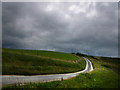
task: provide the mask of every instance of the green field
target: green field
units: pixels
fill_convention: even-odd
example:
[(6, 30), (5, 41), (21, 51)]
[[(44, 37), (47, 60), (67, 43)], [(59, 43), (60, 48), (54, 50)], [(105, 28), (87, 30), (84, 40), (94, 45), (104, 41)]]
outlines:
[[(2, 54), (2, 74), (5, 75), (38, 75), (49, 74), (53, 74), (66, 73), (79, 71), (84, 69), (86, 65), (86, 64), (85, 60), (81, 57), (79, 58), (72, 54), (62, 53), (58, 52), (46, 51), (40, 51), (40, 50), (36, 52), (40, 52), (39, 53), (37, 56), (35, 53), (36, 50), (24, 50), (8, 49), (3, 49)], [(42, 56), (39, 56), (40, 55)], [(57, 57), (58, 56), (60, 57)], [(73, 59), (75, 60), (72, 60)]]
[(5, 88), (24, 88), (22, 89), (29, 88), (118, 88), (120, 85), (119, 76), (120, 78), (120, 72), (118, 71), (120, 68), (119, 69), (120, 61), (120, 60), (116, 58), (99, 57), (87, 56), (85, 54), (85, 57), (89, 59), (92, 63), (94, 67), (94, 71), (93, 71), (89, 73), (82, 73), (80, 74), (76, 77), (66, 80), (60, 81), (56, 81), (44, 83), (30, 83), (23, 85), (19, 85), (21, 84), (13, 85)]
[(47, 58), (60, 59), (65, 60), (69, 60), (74, 61), (79, 59), (79, 58), (74, 56), (73, 54), (67, 53), (57, 52), (51, 51), (37, 50), (29, 50), (17, 49), (13, 49), (3, 48), (2, 51), (14, 53), (18, 54), (16, 53), (20, 54), (25, 55), (28, 55), (39, 56)]

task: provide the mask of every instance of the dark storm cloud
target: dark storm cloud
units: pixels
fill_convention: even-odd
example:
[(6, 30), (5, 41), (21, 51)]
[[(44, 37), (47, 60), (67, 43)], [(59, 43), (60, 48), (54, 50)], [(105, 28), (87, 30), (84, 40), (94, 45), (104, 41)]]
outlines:
[(118, 25), (117, 21), (118, 17), (117, 10), (117, 3), (3, 3), (3, 47), (20, 48), (31, 48), (44, 49), (61, 51), (68, 52), (75, 51), (79, 52), (78, 51), (89, 54), (95, 55), (116, 56), (117, 56), (118, 52), (117, 53), (118, 46), (117, 48), (118, 40)]

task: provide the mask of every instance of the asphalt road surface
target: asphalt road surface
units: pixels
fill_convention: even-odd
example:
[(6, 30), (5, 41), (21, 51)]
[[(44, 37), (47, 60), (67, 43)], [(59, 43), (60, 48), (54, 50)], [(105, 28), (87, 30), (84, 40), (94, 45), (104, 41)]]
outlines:
[(93, 70), (93, 68), (92, 64), (87, 58), (83, 57), (85, 59), (86, 63), (86, 68), (83, 70), (78, 72), (65, 74), (58, 74), (44, 75), (39, 75), (29, 76), (15, 75), (6, 75), (0, 76), (0, 79), (2, 76), (2, 86), (4, 86), (14, 84), (18, 84), (19, 82), (19, 84), (23, 83), (34, 82), (47, 82), (59, 80), (67, 79), (77, 76), (78, 74), (83, 73), (89, 72)]

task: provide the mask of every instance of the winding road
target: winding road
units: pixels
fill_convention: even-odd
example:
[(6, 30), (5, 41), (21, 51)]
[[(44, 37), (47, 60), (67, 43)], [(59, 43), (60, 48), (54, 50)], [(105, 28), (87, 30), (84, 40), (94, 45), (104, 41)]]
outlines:
[(84, 73), (89, 72), (93, 70), (93, 68), (92, 64), (87, 58), (83, 57), (85, 59), (86, 63), (86, 68), (83, 70), (78, 72), (65, 74), (60, 74), (46, 75), (39, 75), (29, 76), (15, 75), (16, 76), (12, 75), (3, 75), (2, 78), (2, 86), (4, 86), (14, 84), (21, 83), (36, 82), (47, 82), (59, 80), (68, 79), (76, 76), (81, 73)]

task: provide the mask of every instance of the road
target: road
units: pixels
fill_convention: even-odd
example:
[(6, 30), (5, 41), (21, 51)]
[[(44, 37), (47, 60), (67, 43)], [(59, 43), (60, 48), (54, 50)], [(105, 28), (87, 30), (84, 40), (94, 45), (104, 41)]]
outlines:
[(78, 72), (65, 74), (60, 74), (46, 75), (39, 75), (29, 76), (15, 75), (3, 75), (2, 78), (2, 86), (3, 86), (14, 84), (21, 83), (36, 82), (47, 82), (59, 80), (68, 79), (76, 76), (81, 73), (84, 73), (89, 72), (93, 70), (93, 68), (92, 64), (87, 58), (83, 57), (85, 59), (86, 63), (86, 68), (83, 70)]

